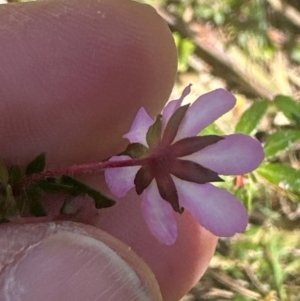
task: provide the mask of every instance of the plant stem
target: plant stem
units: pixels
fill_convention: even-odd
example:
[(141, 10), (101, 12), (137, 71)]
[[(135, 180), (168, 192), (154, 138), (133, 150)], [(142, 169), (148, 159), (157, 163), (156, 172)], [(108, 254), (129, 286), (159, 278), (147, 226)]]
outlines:
[(77, 175), (75, 176), (101, 171), (110, 168), (115, 168), (135, 166), (140, 166), (144, 164), (147, 159), (145, 157), (140, 159), (131, 159), (120, 161), (112, 161), (98, 162), (76, 165), (50, 170), (46, 170), (42, 172), (33, 174), (28, 177), (23, 181), (22, 186), (27, 186), (33, 183), (43, 179), (65, 175)]

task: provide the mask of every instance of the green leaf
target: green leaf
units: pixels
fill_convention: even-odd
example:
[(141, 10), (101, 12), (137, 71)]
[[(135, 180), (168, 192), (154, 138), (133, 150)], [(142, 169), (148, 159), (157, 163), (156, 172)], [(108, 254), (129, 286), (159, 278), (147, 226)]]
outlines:
[(173, 35), (177, 47), (178, 55), (178, 71), (180, 72), (184, 72), (188, 69), (189, 65), (188, 63), (191, 56), (194, 52), (196, 47), (193, 41), (188, 38), (183, 38), (178, 32), (174, 32)]
[(26, 175), (30, 175), (36, 173), (42, 172), (45, 168), (46, 162), (46, 155), (43, 151), (43, 153), (39, 154), (34, 160), (29, 163), (26, 169)]
[(200, 132), (201, 137), (202, 136), (209, 135), (220, 135), (220, 136), (224, 135), (224, 132), (214, 123), (212, 123), (209, 125)]
[(70, 189), (70, 194), (74, 196), (85, 194), (89, 195), (95, 202), (95, 205), (97, 209), (106, 208), (113, 206), (116, 202), (113, 200), (109, 198), (97, 190), (67, 175), (63, 175), (61, 178), (61, 183), (63, 184), (72, 186), (71, 191)]
[(26, 201), (29, 210), (32, 215), (37, 216), (47, 216), (47, 212), (44, 206), (41, 201), (41, 197), (43, 193), (43, 191), (36, 185), (34, 184), (26, 188), (26, 197), (27, 197)]
[(253, 103), (251, 107), (247, 110), (244, 113), (241, 117), (236, 127), (236, 132), (243, 133), (250, 135), (254, 134), (257, 130), (259, 123), (266, 112), (269, 102), (267, 101), (258, 101), (254, 103)]
[(300, 104), (290, 97), (282, 95), (279, 95), (275, 97), (274, 102), (278, 109), (278, 110), (282, 111), (287, 118), (293, 123), (297, 125), (300, 125)]
[(39, 217), (43, 216), (47, 216), (47, 212), (44, 206), (40, 200), (38, 199), (31, 199), (28, 204), (30, 213), (34, 216)]
[(60, 181), (62, 180), (59, 178), (46, 178), (48, 179), (38, 181), (36, 184), (36, 185), (44, 191), (46, 192), (55, 193), (69, 193), (72, 191), (73, 187), (74, 186), (70, 185), (62, 184)]
[(10, 167), (8, 171), (9, 177), (9, 182), (12, 187), (13, 187), (21, 182), (23, 178), (23, 173), (20, 167), (16, 165), (14, 165)]
[(5, 215), (8, 219), (13, 216), (17, 214), (18, 210), (18, 208), (14, 197), (13, 192), (11, 185), (8, 184), (6, 187), (6, 193), (5, 197), (6, 201), (5, 200), (6, 211), (6, 215)]
[(289, 129), (290, 130), (285, 130), (279, 131), (269, 136), (266, 141), (264, 149), (265, 154), (267, 158), (273, 157), (284, 151), (288, 150), (296, 141), (300, 139), (300, 132), (299, 130), (295, 130)]
[(272, 183), (280, 186), (287, 190), (299, 193), (300, 191), (300, 171), (295, 169), (290, 166), (277, 163), (265, 163), (260, 165), (260, 167), (255, 171), (259, 174)]

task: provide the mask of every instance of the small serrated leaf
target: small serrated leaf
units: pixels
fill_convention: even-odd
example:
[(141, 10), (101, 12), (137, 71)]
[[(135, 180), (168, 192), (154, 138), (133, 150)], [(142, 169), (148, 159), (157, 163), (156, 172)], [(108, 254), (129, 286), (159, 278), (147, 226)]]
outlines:
[(26, 188), (27, 201), (28, 208), (31, 214), (35, 216), (47, 216), (47, 212), (44, 206), (41, 201), (41, 197), (43, 193), (43, 192), (39, 187), (35, 185), (32, 185)]
[(266, 140), (264, 150), (266, 157), (270, 158), (275, 156), (284, 151), (288, 150), (294, 143), (300, 139), (300, 131), (296, 130), (288, 129), (289, 130), (285, 130), (279, 131), (269, 136)]
[(29, 163), (26, 169), (26, 175), (32, 175), (32, 174), (41, 172), (45, 169), (46, 163), (46, 155), (44, 151), (43, 153), (39, 154), (34, 160)]
[(258, 101), (254, 103), (253, 103), (251, 107), (243, 113), (236, 127), (235, 133), (242, 133), (250, 135), (254, 134), (257, 130), (259, 123), (266, 112), (269, 102), (267, 101)]
[(48, 179), (41, 180), (36, 183), (36, 185), (44, 191), (46, 192), (55, 193), (68, 193), (72, 190), (72, 186), (60, 183), (60, 179), (52, 178), (46, 178)]
[(6, 188), (6, 217), (9, 218), (15, 215), (17, 215), (18, 210), (16, 202), (14, 197), (13, 192), (11, 185), (7, 185)]
[(61, 183), (63, 184), (72, 186), (72, 189), (69, 190), (70, 194), (76, 196), (82, 194), (86, 194), (88, 195), (94, 200), (96, 208), (100, 209), (103, 208), (107, 208), (113, 206), (116, 202), (113, 200), (109, 198), (97, 190), (67, 175), (63, 175), (61, 178)]
[(96, 190), (89, 190), (91, 191), (87, 194), (94, 200), (95, 204), (95, 207), (98, 209), (107, 208), (111, 207), (116, 204), (116, 202), (110, 198), (100, 192)]
[(47, 216), (47, 212), (44, 206), (40, 200), (36, 199), (31, 199), (29, 203), (29, 210), (31, 214), (37, 217), (46, 216)]
[(23, 177), (24, 176), (22, 171), (20, 167), (16, 165), (14, 165), (10, 167), (8, 171), (9, 177), (9, 182), (12, 187), (13, 187), (18, 184), (22, 181)]
[(272, 183), (280, 186), (287, 190), (300, 193), (300, 171), (295, 169), (290, 166), (277, 163), (265, 163), (260, 165), (260, 167), (255, 171), (259, 174)]

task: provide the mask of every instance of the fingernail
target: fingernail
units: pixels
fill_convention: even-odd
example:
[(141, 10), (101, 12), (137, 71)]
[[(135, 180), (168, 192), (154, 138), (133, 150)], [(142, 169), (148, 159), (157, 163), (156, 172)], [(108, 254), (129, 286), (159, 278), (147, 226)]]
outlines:
[(90, 300), (101, 301), (120, 300), (125, 301), (134, 300), (139, 301), (162, 300), (160, 294), (157, 290), (153, 290), (153, 285), (143, 282), (133, 268), (112, 249), (104, 243), (94, 238), (79, 234), (64, 231), (48, 236), (36, 244), (31, 246), (26, 250), (19, 254), (20, 258), (15, 258), (15, 263), (10, 266), (2, 275), (0, 282), (1, 289), (0, 296), (0, 300), (29, 301), (51, 301), (55, 300), (72, 301)]

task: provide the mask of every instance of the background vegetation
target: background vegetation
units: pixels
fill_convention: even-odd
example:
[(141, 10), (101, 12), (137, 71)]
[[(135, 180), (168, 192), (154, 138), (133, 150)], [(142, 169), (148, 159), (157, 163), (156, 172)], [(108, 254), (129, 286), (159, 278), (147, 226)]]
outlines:
[(223, 87), (233, 92), (239, 100), (235, 109), (213, 125), (206, 129), (204, 133), (226, 133), (240, 132), (255, 136), (264, 146), (266, 157), (262, 165), (253, 173), (234, 178), (228, 177), (224, 185), (241, 199), (249, 210), (250, 222), (247, 232), (229, 239), (220, 239), (217, 251), (204, 278), (182, 301), (223, 300), (245, 301), (249, 300), (274, 301), (300, 301), (300, 160), (300, 66), (300, 4), (298, 0), (226, 0), (222, 1), (204, 0), (162, 0), (152, 1), (145, 1), (155, 6), (159, 12), (168, 23), (174, 35), (179, 50), (179, 74), (174, 93), (178, 93), (185, 85), (191, 82), (196, 95), (219, 87)]

